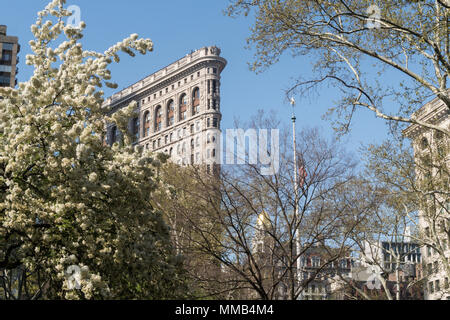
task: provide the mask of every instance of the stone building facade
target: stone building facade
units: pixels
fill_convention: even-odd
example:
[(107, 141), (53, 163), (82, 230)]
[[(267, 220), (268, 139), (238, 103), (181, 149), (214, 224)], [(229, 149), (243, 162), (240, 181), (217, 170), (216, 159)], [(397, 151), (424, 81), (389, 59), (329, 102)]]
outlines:
[(20, 51), (20, 46), (18, 43), (18, 38), (14, 36), (7, 35), (7, 26), (4, 25), (0, 25), (0, 87), (15, 87), (17, 83), (16, 77), (18, 72), (17, 65), (19, 61), (18, 56), (17, 56)]
[[(450, 185), (449, 173), (450, 169), (450, 137), (437, 130), (432, 130), (415, 124), (410, 126), (404, 131), (404, 135), (412, 141), (416, 166), (416, 177), (419, 187), (421, 181), (433, 183), (432, 189), (441, 190), (423, 196), (423, 205), (419, 212), (419, 225), (424, 244), (421, 249), (422, 253), (425, 296), (426, 300), (450, 299), (449, 275), (450, 271), (449, 263), (450, 259), (450, 198), (448, 197)], [(413, 114), (413, 118), (450, 130), (450, 110), (440, 99), (434, 99), (422, 107)], [(427, 242), (434, 243), (436, 247), (428, 246)], [(425, 188), (426, 191), (431, 187)]]
[[(149, 150), (168, 154), (173, 162), (181, 165), (194, 164), (205, 164), (208, 171), (213, 171), (219, 163), (220, 134), (221, 110), (220, 90), (221, 74), (227, 63), (225, 59), (220, 56), (221, 50), (214, 46), (210, 46), (194, 51), (166, 67), (154, 73), (108, 98), (105, 103), (110, 109), (112, 113), (126, 106), (134, 100), (138, 103), (139, 117), (130, 120), (129, 129), (133, 134), (136, 143)], [(112, 144), (119, 139), (121, 134), (115, 126), (111, 125), (108, 129), (107, 143)]]

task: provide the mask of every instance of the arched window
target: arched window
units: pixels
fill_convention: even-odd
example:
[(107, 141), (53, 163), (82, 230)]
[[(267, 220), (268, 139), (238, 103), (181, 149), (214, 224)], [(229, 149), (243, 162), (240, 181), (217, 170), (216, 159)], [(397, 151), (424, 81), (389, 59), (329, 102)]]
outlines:
[(155, 112), (155, 132), (157, 132), (161, 130), (162, 128), (162, 108), (160, 105), (156, 107)]
[(149, 136), (150, 132), (150, 112), (148, 111), (147, 110), (144, 114), (143, 119), (144, 127), (144, 131), (143, 135), (144, 137)]
[(132, 132), (134, 141), (138, 141), (139, 139), (139, 133), (140, 121), (138, 117), (134, 118), (133, 117), (132, 124)]
[(111, 128), (110, 137), (110, 145), (114, 144), (117, 140), (117, 128), (118, 127), (114, 126)]
[(195, 146), (194, 141), (194, 139), (191, 139), (191, 150), (194, 150)]
[(428, 146), (428, 142), (427, 138), (423, 137), (420, 144), (422, 150), (426, 149)]
[(172, 126), (174, 123), (174, 117), (175, 113), (174, 102), (173, 100), (170, 100), (167, 106), (167, 126)]
[(195, 115), (199, 113), (200, 99), (200, 89), (197, 87), (193, 89), (192, 96), (192, 114)]
[(170, 158), (171, 157), (173, 152), (173, 148), (170, 148), (169, 153)]
[(182, 121), (186, 119), (187, 117), (187, 98), (186, 94), (182, 94), (180, 98), (179, 105), (179, 120)]

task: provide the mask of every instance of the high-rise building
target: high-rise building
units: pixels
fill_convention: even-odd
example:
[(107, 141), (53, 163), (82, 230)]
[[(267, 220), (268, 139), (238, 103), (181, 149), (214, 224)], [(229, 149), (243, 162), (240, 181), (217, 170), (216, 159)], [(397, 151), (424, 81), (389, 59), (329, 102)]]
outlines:
[(18, 43), (18, 38), (14, 36), (7, 35), (7, 26), (3, 25), (0, 25), (0, 87), (15, 87), (17, 83), (16, 77), (18, 73), (17, 65), (19, 61), (18, 56), (17, 56), (20, 50), (20, 46)]
[[(449, 175), (450, 165), (450, 138), (440, 131), (413, 124), (404, 131), (405, 136), (411, 139), (414, 150), (417, 184), (419, 189), (423, 189), (423, 204), (419, 211), (419, 225), (424, 244), (422, 248), (422, 255), (425, 280), (425, 299), (429, 300), (444, 299), (450, 299), (449, 274), (450, 248), (449, 244), (450, 230), (450, 199), (448, 195), (450, 191), (450, 179)], [(439, 99), (436, 98), (423, 106), (413, 114), (412, 118), (450, 130), (450, 111), (447, 105)]]
[[(162, 69), (152, 74), (108, 98), (105, 103), (113, 113), (135, 100), (138, 104), (139, 117), (130, 120), (128, 129), (135, 136), (135, 143), (155, 152), (163, 152), (169, 155), (172, 161), (180, 165), (193, 164), (205, 164), (208, 171), (214, 171), (215, 165), (220, 163), (219, 158), (221, 113), (220, 108), (220, 87), (221, 73), (227, 63), (225, 59), (220, 56), (221, 50), (213, 46), (202, 48), (191, 53)], [(113, 125), (109, 125), (107, 141), (110, 145), (120, 139), (121, 132)]]

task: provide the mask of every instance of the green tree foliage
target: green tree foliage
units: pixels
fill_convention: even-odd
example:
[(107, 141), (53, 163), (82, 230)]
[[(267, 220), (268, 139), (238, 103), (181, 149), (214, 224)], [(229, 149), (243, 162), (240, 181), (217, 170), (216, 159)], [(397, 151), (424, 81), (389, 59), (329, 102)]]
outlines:
[[(435, 0), (413, 1), (384, 0), (376, 1), (344, 0), (250, 0), (232, 0), (226, 12), (231, 16), (242, 14), (251, 16), (255, 19), (248, 42), (249, 47), (255, 50), (255, 57), (251, 66), (254, 71), (261, 71), (277, 62), (284, 53), (289, 52), (294, 56), (307, 56), (309, 61), (313, 61), (313, 77), (309, 79), (300, 77), (287, 94), (308, 92), (323, 85), (336, 86), (342, 94), (341, 99), (328, 110), (338, 132), (345, 132), (349, 129), (354, 111), (360, 108), (371, 110), (377, 117), (398, 123), (414, 123), (449, 134), (449, 129), (437, 126), (429, 121), (421, 121), (410, 116), (415, 110), (431, 97), (438, 97), (450, 109), (450, 98), (447, 91), (447, 84), (450, 68), (449, 8), (444, 1)], [(399, 80), (392, 84), (389, 80), (393, 75)], [(386, 81), (380, 81), (382, 75)]]

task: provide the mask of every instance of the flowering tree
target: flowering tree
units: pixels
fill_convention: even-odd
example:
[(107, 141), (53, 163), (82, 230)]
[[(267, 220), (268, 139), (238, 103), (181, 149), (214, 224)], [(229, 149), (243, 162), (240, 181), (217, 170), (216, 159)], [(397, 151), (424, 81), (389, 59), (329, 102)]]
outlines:
[(161, 161), (132, 147), (130, 138), (125, 134), (123, 144), (110, 147), (104, 143), (107, 123), (112, 121), (125, 133), (128, 121), (137, 105), (133, 103), (109, 119), (103, 106), (103, 85), (114, 87), (108, 65), (119, 60), (118, 52), (122, 51), (132, 56), (137, 52), (144, 54), (152, 50), (152, 42), (148, 39), (139, 39), (135, 34), (111, 47), (103, 53), (84, 51), (80, 42), (85, 24), (77, 28), (65, 24), (64, 19), (72, 14), (63, 7), (65, 0), (54, 0), (39, 14), (36, 23), (30, 27), (36, 39), (29, 43), (34, 54), (26, 56), (26, 64), (34, 66), (34, 73), (28, 81), (19, 84), (18, 88), (0, 88), (0, 212), (0, 298), (38, 299), (153, 298), (157, 299), (179, 297), (178, 292), (182, 290), (178, 259), (172, 250), (168, 229), (160, 213), (151, 206), (150, 199), (155, 190), (163, 188), (154, 174)]

